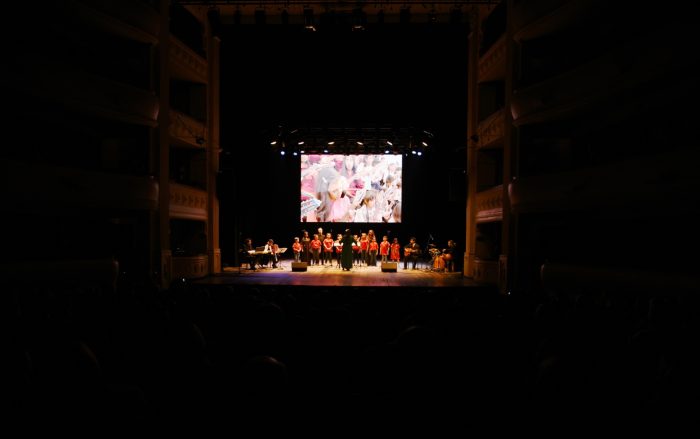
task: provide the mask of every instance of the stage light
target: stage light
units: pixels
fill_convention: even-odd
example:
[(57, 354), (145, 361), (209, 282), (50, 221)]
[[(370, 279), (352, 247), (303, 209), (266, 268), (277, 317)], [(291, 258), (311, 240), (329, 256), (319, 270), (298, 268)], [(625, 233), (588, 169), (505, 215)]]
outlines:
[(417, 154), (418, 156), (422, 156), (422, 152), (420, 151), (418, 151)]
[(280, 150), (280, 155), (284, 156), (285, 155), (285, 151), (283, 149), (281, 152)]
[(328, 149), (324, 149), (323, 151), (324, 153), (328, 153)]
[(416, 151), (414, 150), (412, 150), (411, 153), (412, 155), (416, 155)]
[(387, 140), (386, 143), (391, 146), (393, 146), (393, 143), (391, 141)]
[(366, 18), (366, 14), (363, 12), (361, 8), (358, 7), (353, 9), (352, 14), (352, 31), (361, 31), (365, 30), (366, 22), (367, 22)]
[(364, 146), (364, 143), (360, 141), (356, 141), (357, 145), (362, 146)]
[(314, 13), (312, 8), (305, 7), (303, 10), (304, 22), (304, 28), (310, 31), (316, 31), (314, 24)]
[(330, 141), (329, 140), (328, 145), (333, 145), (336, 143), (334, 141)]
[(428, 15), (428, 22), (429, 24), (433, 24), (437, 23), (437, 14), (435, 10), (434, 9), (430, 11)]
[(294, 156), (297, 156), (298, 154), (295, 150), (293, 153)]
[(385, 150), (385, 154), (389, 154), (391, 152), (389, 150)]
[(306, 151), (302, 149), (301, 151), (300, 149), (300, 154), (304, 154), (305, 152)]
[(423, 146), (428, 147), (428, 144), (424, 141), (421, 142)]
[(303, 145), (304, 143), (303, 139), (302, 141), (298, 141), (298, 145)]

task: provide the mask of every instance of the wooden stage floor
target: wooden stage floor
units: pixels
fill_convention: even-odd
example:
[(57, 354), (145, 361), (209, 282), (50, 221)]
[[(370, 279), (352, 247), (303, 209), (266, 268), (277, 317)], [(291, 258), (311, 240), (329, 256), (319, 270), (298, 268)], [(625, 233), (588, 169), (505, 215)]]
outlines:
[(226, 268), (223, 273), (191, 282), (195, 284), (216, 285), (263, 285), (296, 286), (312, 286), (331, 287), (335, 286), (350, 287), (417, 287), (436, 288), (477, 287), (482, 285), (475, 283), (472, 279), (463, 277), (462, 272), (448, 273), (435, 271), (419, 266), (415, 269), (409, 268), (404, 271), (402, 262), (396, 272), (382, 272), (379, 264), (375, 267), (355, 267), (350, 271), (345, 271), (335, 266), (309, 266), (307, 272), (292, 272), (290, 261), (285, 261), (277, 268), (264, 268), (253, 271), (246, 268)]

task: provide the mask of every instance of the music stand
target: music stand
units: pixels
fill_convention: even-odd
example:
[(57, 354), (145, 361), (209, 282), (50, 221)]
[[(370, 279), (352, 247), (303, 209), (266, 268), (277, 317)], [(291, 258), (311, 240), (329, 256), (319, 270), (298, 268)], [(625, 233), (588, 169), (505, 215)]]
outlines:
[(278, 248), (277, 257), (280, 270), (281, 269), (283, 269), (282, 262), (283, 264), (283, 259), (281, 256), (282, 254), (286, 252), (288, 248), (284, 247), (280, 247)]

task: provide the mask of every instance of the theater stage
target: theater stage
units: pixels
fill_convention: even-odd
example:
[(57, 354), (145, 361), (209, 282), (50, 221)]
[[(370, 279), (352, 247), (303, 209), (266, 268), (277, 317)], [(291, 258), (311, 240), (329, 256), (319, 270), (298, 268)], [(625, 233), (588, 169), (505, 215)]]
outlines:
[(475, 283), (472, 279), (463, 277), (461, 272), (447, 273), (431, 270), (424, 266), (418, 266), (415, 270), (410, 267), (404, 271), (402, 262), (396, 272), (382, 272), (379, 264), (375, 267), (355, 267), (350, 271), (345, 271), (335, 266), (309, 266), (307, 272), (291, 272), (291, 262), (285, 261), (277, 268), (264, 268), (253, 271), (243, 267), (228, 268), (222, 273), (192, 282), (194, 284), (219, 285), (277, 285), (281, 286), (362, 287), (415, 287), (436, 288), (477, 287), (482, 285)]

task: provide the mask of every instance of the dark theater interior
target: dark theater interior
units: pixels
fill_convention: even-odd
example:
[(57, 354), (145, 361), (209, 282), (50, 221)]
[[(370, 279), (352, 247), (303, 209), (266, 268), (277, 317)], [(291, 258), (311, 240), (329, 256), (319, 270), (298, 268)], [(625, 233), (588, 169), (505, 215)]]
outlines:
[(8, 418), (27, 431), (49, 426), (78, 431), (94, 424), (97, 433), (194, 426), (227, 434), (317, 432), (329, 436), (379, 426), (394, 432), (426, 425), (436, 435), (511, 429), (575, 433), (615, 424), (631, 430), (661, 427), (669, 432), (696, 420), (700, 385), (699, 343), (700, 149), (697, 138), (700, 58), (691, 6), (602, 0), (314, 1), (64, 0), (13, 4), (3, 27), (4, 147), (0, 149), (3, 231), (0, 279), (6, 322), (4, 385)]

